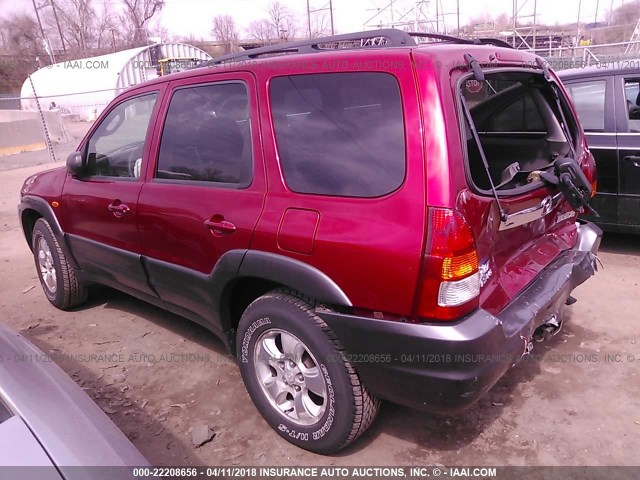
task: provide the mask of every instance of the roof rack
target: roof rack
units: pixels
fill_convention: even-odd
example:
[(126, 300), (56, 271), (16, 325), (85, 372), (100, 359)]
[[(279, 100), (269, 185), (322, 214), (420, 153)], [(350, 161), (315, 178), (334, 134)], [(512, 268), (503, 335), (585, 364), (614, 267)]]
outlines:
[(433, 33), (407, 32), (396, 29), (379, 29), (331, 36), (276, 44), (220, 56), (199, 66), (213, 66), (232, 61), (246, 61), (256, 59), (263, 55), (274, 54), (292, 54), (315, 53), (333, 51), (340, 48), (334, 47), (323, 47), (323, 45), (339, 44), (343, 42), (359, 42), (359, 45), (350, 48), (372, 48), (414, 46), (418, 45), (414, 38), (420, 38), (467, 45), (489, 44), (501, 47), (513, 48), (507, 43), (498, 39), (483, 38), (474, 40)]

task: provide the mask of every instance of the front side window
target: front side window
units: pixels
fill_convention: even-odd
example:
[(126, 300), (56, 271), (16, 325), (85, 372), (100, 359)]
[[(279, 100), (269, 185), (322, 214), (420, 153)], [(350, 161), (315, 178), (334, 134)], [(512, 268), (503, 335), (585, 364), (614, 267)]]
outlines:
[(233, 186), (248, 186), (251, 182), (253, 166), (248, 94), (245, 84), (236, 82), (204, 85), (179, 89), (172, 96), (162, 134), (156, 177), (160, 179), (180, 180), (198, 182), (211, 182)]
[(299, 193), (358, 197), (378, 197), (394, 191), (403, 183), (405, 175), (405, 141), (403, 115), (399, 85), (394, 76), (384, 73), (365, 72), (298, 75), (274, 78), (270, 83), (271, 107), (280, 162), (288, 189)]
[(88, 175), (135, 178), (140, 176), (144, 146), (149, 123), (158, 95), (154, 93), (133, 98), (125, 101), (116, 106), (102, 121), (89, 140), (86, 154), (87, 162), (86, 171)]
[(567, 85), (567, 90), (573, 101), (584, 130), (588, 132), (604, 132), (605, 124), (605, 104), (606, 84), (606, 80), (597, 80), (599, 81), (581, 82)]

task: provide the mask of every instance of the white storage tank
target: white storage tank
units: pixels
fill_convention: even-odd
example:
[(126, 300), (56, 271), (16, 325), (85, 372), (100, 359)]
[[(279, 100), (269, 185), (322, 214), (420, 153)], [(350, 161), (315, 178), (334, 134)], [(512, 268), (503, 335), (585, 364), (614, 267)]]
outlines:
[[(210, 60), (211, 56), (199, 48), (187, 44), (175, 43), (165, 43), (125, 50), (110, 54), (58, 63), (39, 69), (31, 75), (40, 106), (44, 110), (60, 109), (64, 113), (76, 114), (83, 120), (93, 121), (117, 94), (132, 86), (157, 77), (192, 67), (203, 61)], [(34, 92), (28, 77), (21, 87), (21, 106), (23, 110), (37, 110)]]

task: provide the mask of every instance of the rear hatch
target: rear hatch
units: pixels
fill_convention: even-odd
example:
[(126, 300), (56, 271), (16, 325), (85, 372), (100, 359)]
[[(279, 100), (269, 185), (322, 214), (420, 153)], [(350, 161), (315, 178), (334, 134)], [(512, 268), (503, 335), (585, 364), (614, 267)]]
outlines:
[(546, 68), (481, 68), (476, 62), (468, 72), (460, 72), (452, 78), (457, 98), (468, 188), (461, 192), (457, 200), (457, 208), (467, 220), (475, 236), (478, 257), (480, 284), (480, 306), (492, 313), (498, 313), (563, 251), (573, 247), (576, 241), (576, 211), (583, 207), (569, 194), (567, 185), (559, 182), (564, 165), (581, 171), (572, 173), (572, 184), (580, 184), (578, 191), (584, 200), (591, 195), (590, 181), (585, 178), (594, 175), (593, 158), (582, 144), (582, 137), (570, 104), (561, 87), (554, 82)]

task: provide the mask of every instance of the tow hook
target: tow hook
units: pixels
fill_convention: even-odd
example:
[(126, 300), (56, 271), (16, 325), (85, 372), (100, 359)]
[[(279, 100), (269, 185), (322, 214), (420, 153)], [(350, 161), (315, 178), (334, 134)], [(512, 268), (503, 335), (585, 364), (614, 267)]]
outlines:
[(543, 342), (560, 332), (563, 322), (558, 314), (552, 314), (547, 321), (543, 324), (536, 328), (533, 335), (533, 340), (539, 343)]

